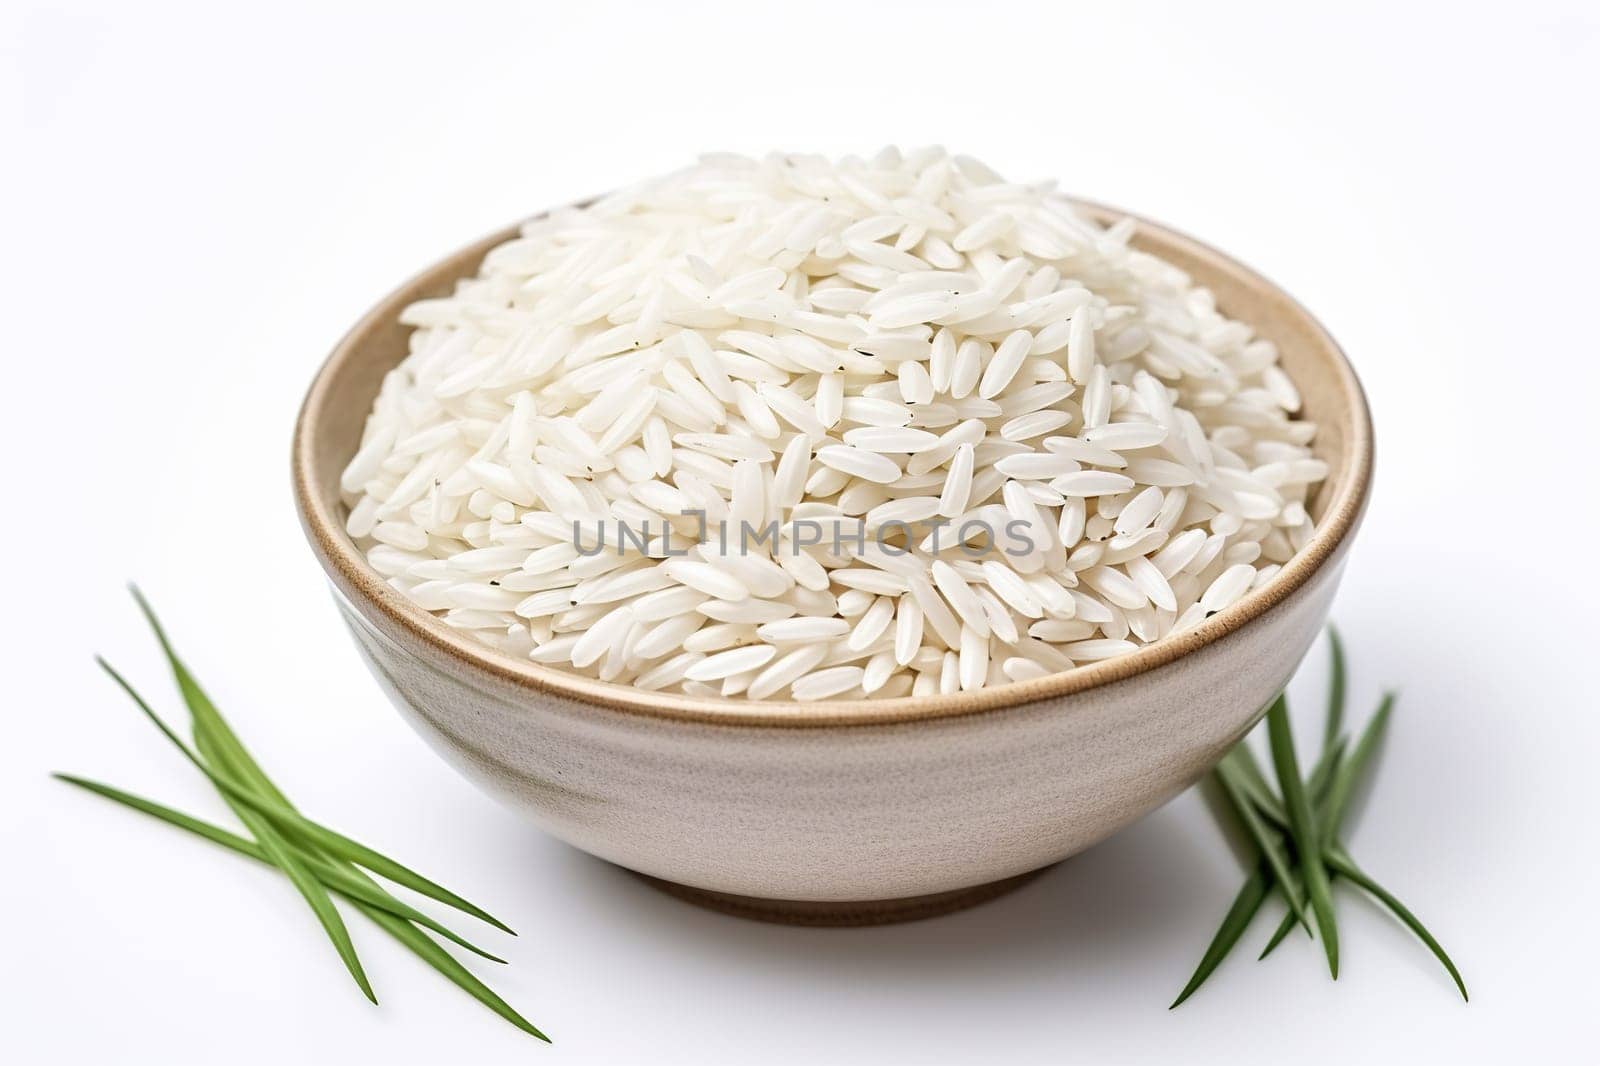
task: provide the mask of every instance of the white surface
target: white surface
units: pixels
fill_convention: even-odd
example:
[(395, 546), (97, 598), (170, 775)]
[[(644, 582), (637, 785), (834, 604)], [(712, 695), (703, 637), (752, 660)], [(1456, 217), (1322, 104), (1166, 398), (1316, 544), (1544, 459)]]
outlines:
[[(7, 342), (4, 413), (7, 679), (3, 772), (5, 965), (0, 967), (0, 1056), (15, 1062), (774, 1062), (1149, 1062), (1550, 1061), (1592, 1026), (1594, 857), (1594, 489), (1597, 30), (1593, 7), (1523, 3), (1494, 14), (1342, 4), (1313, 16), (1278, 5), (855, 4), (612, 7), (267, 5), (251, 16), (202, 5), (7, 6), (3, 25)], [(699, 148), (868, 150), (888, 140), (947, 143), (1018, 177), (1060, 176), (1064, 188), (1165, 219), (1231, 251), (1294, 291), (1343, 340), (1369, 388), (1380, 436), (1379, 487), (1338, 604), (1363, 714), (1387, 683), (1405, 689), (1381, 777), (1351, 848), (1429, 921), (1464, 966), (1475, 1000), (1463, 1007), (1426, 953), (1357, 897), (1340, 899), (1346, 968), (1335, 986), (1301, 939), (1259, 966), (1243, 948), (1188, 1006), (1166, 1013), (1233, 892), (1240, 872), (1193, 793), (999, 903), (937, 921), (865, 931), (811, 931), (763, 926), (690, 909), (525, 827), (453, 775), (400, 723), (356, 660), (298, 530), (287, 493), (286, 444), (299, 396), (328, 347), (367, 305), (418, 266), (507, 220), (684, 162)], [(52, 767), (85, 772), (226, 821), (219, 804), (91, 667), (103, 650), (175, 712), (175, 699), (120, 583), (142, 580), (204, 681), (300, 805), (479, 898), (522, 930), (492, 982), (558, 1040), (535, 1046), (353, 917), (382, 1008), (363, 1003), (294, 893), (266, 871), (46, 780)], [(1301, 679), (1308, 737), (1321, 659)]]

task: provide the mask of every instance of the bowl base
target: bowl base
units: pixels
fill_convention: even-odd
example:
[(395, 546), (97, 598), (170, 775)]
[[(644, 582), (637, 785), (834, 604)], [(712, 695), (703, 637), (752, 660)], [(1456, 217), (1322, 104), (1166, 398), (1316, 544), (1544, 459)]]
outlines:
[(984, 903), (1023, 885), (1043, 872), (1049, 866), (993, 882), (932, 894), (888, 899), (857, 901), (815, 901), (752, 897), (692, 887), (641, 874), (636, 875), (654, 887), (676, 898), (719, 912), (739, 917), (781, 924), (817, 927), (858, 927), (911, 921), (936, 917)]

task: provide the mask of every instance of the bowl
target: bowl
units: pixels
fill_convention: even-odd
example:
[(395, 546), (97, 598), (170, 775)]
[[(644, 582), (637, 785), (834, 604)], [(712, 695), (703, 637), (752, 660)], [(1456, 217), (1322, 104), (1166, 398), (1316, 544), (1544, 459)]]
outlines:
[[(1241, 264), (1185, 235), (1137, 216), (1133, 245), (1175, 263), (1213, 291), (1221, 309), (1275, 342), (1320, 431), (1313, 447), (1331, 470), (1310, 503), (1316, 526), (1312, 539), (1272, 580), (1199, 625), (1129, 654), (1035, 680), (934, 697), (811, 703), (703, 699), (635, 690), (512, 658), (457, 632), (389, 586), (346, 535), (338, 485), (383, 377), (408, 351), (398, 312), (416, 299), (445, 294), (517, 227), (492, 234), (429, 267), (378, 302), (336, 346), (309, 389), (293, 436), (292, 475), (298, 514), (361, 655), (402, 714), (450, 764), (545, 831), (685, 898), (747, 916), (811, 924), (861, 924), (927, 916), (987, 899), (1128, 825), (1194, 783), (1251, 727), (1286, 683), (1322, 627), (1369, 495), (1374, 449), (1368, 411), (1355, 374), (1331, 336), (1285, 292)], [(1129, 213), (1082, 202), (1085, 212), (1105, 223)]]

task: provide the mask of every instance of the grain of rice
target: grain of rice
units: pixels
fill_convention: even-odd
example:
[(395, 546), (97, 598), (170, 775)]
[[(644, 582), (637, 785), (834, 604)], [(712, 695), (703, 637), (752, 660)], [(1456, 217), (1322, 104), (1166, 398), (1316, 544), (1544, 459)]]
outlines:
[(1136, 650), (1136, 645), (1124, 639), (1097, 639), (1074, 642), (1064, 645), (1062, 649), (1065, 654), (1077, 661), (1095, 661), (1110, 658)]
[(1165, 497), (1159, 488), (1151, 486), (1138, 493), (1118, 514), (1113, 528), (1120, 534), (1128, 534), (1140, 531), (1150, 524), (1161, 509)]
[(723, 679), (742, 672), (759, 669), (776, 656), (777, 648), (762, 644), (736, 648), (710, 655), (688, 668), (684, 676), (690, 680), (707, 681)]
[(971, 443), (960, 444), (951, 460), (938, 502), (938, 514), (948, 518), (956, 518), (965, 512), (970, 499), (974, 464), (974, 449)]
[(864, 675), (863, 667), (849, 665), (832, 667), (809, 674), (794, 682), (791, 687), (795, 700), (810, 701), (836, 696), (860, 685)]
[(935, 434), (923, 430), (911, 428), (873, 427), (857, 427), (844, 433), (845, 444), (870, 451), (899, 454), (910, 454), (929, 450), (937, 445), (940, 438)]
[(746, 691), (747, 697), (755, 699), (768, 698), (820, 665), (828, 653), (828, 645), (819, 643), (797, 649), (774, 661), (756, 676)]
[(696, 613), (719, 622), (759, 625), (785, 620), (796, 612), (793, 605), (775, 600), (760, 600), (752, 597), (737, 601), (709, 600), (695, 607)]
[(1248, 590), (1255, 575), (1255, 568), (1245, 562), (1228, 567), (1209, 585), (1199, 601), (1201, 605), (1209, 614), (1219, 611), (1230, 605)]
[(688, 651), (707, 654), (729, 649), (751, 641), (754, 635), (752, 626), (732, 623), (719, 623), (702, 626), (683, 640), (683, 648)]
[(672, 559), (662, 564), (662, 569), (675, 581), (713, 597), (728, 600), (739, 600), (747, 597), (750, 593), (740, 582), (725, 571), (704, 562), (682, 559)]
[(987, 637), (980, 634), (969, 626), (962, 630), (959, 652), (958, 665), (960, 686), (963, 691), (970, 691), (982, 687), (987, 677), (989, 662)]
[(861, 651), (870, 647), (887, 629), (894, 615), (896, 600), (890, 597), (884, 596), (876, 599), (870, 607), (858, 619), (846, 642), (847, 647), (854, 651)]
[(986, 638), (990, 632), (981, 604), (967, 583), (950, 563), (935, 559), (931, 569), (931, 576), (934, 584), (964, 625)]
[(1136, 483), (1131, 476), (1108, 471), (1075, 471), (1055, 476), (1050, 486), (1068, 497), (1089, 497), (1118, 494), (1133, 489)]
[(906, 595), (899, 598), (896, 614), (894, 654), (896, 663), (902, 666), (910, 664), (916, 653), (922, 647), (923, 625), (923, 615), (921, 609), (912, 596)]
[(1000, 427), (1000, 436), (1008, 441), (1023, 441), (1050, 433), (1069, 424), (1072, 417), (1070, 412), (1057, 409), (1045, 409), (1031, 412), (1011, 419)]
[(867, 695), (872, 695), (888, 683), (897, 668), (892, 651), (882, 651), (871, 657), (863, 669), (861, 684), (863, 692)]
[(846, 445), (828, 445), (819, 449), (815, 455), (818, 461), (843, 473), (882, 484), (892, 483), (901, 476), (901, 469), (894, 461), (879, 453)]
[(1034, 660), (1019, 656), (1012, 656), (1003, 661), (1002, 668), (1007, 678), (1012, 681), (1019, 682), (1034, 680), (1047, 676), (1052, 672), (1050, 668)]

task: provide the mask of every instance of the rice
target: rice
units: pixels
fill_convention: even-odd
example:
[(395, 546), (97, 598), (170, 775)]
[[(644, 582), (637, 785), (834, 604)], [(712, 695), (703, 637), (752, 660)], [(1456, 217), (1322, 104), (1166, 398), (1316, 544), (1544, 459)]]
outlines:
[(1315, 432), (1271, 342), (1218, 312), (1211, 294), (1170, 264), (1130, 248), (1131, 220), (1102, 229), (1045, 186), (1006, 183), (978, 162), (936, 149), (886, 150), (870, 159), (774, 155), (758, 161), (718, 155), (682, 171), (529, 222), (449, 296), (418, 301), (403, 312), (411, 352), (385, 379), (357, 450), (341, 477), (349, 533), (392, 586), (472, 637), (516, 657), (649, 691), (798, 700), (926, 695), (1029, 680), (1127, 653), (1204, 620), (1267, 582), (1311, 537), (1307, 496), (1328, 470), (1308, 449)]

